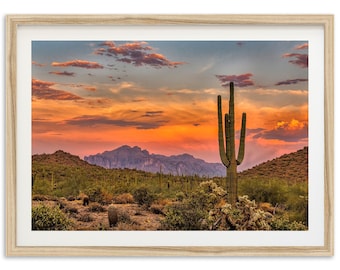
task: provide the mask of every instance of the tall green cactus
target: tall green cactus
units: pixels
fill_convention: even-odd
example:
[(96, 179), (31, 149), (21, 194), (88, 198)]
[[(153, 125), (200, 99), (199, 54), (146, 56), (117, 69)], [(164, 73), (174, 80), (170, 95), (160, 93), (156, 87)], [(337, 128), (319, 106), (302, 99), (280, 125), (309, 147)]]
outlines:
[(246, 121), (246, 113), (242, 113), (242, 125), (240, 135), (240, 141), (238, 155), (236, 160), (235, 141), (235, 128), (234, 124), (235, 120), (234, 111), (234, 85), (232, 81), (230, 84), (229, 113), (224, 116), (225, 127), (224, 125), (225, 130), (223, 132), (221, 96), (219, 95), (217, 100), (218, 102), (218, 130), (219, 152), (222, 163), (226, 166), (227, 174), (227, 182), (228, 202), (231, 204), (235, 204), (238, 198), (237, 191), (238, 187), (237, 178), (237, 166), (241, 164), (243, 160), (245, 151), (245, 143)]

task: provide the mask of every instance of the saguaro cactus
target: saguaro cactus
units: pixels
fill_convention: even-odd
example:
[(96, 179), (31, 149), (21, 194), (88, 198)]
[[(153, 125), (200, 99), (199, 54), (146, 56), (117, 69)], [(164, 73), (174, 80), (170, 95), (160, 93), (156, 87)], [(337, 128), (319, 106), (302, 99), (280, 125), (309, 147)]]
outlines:
[(234, 85), (232, 81), (230, 84), (229, 113), (224, 116), (225, 127), (224, 125), (225, 130), (223, 132), (222, 113), (222, 103), (220, 94), (217, 99), (218, 103), (218, 130), (219, 152), (222, 163), (226, 166), (227, 174), (227, 181), (228, 203), (235, 204), (237, 200), (237, 166), (241, 164), (243, 160), (245, 151), (245, 143), (246, 121), (246, 113), (242, 113), (242, 123), (240, 135), (240, 141), (238, 154), (236, 159), (235, 142), (235, 128), (234, 121), (235, 123), (234, 106)]

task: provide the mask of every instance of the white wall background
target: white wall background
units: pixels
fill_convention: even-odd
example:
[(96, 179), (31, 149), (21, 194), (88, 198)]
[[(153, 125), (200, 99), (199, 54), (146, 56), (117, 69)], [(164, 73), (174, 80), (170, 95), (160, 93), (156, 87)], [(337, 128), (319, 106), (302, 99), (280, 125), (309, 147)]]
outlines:
[(335, 256), (331, 258), (265, 258), (261, 257), (247, 258), (57, 258), (5, 258), (5, 171), (5, 140), (4, 136), (5, 122), (5, 14), (12, 14), (335, 14), (335, 139), (339, 132), (338, 118), (340, 102), (339, 97), (336, 91), (339, 59), (337, 52), (339, 29), (339, 20), (340, 12), (336, 1), (332, 0), (242, 0), (195, 0), (191, 1), (177, 0), (166, 1), (156, 0), (117, 0), (78, 0), (74, 1), (68, 0), (56, 0), (52, 1), (44, 0), (2, 0), (0, 4), (1, 17), (0, 21), (1, 53), (0, 78), (2, 89), (0, 96), (0, 117), (1, 139), (0, 148), (1, 156), (0, 169), (2, 182), (1, 203), (3, 205), (0, 209), (1, 217), (0, 227), (1, 233), (1, 246), (0, 265), (1, 269), (47, 269), (51, 270), (60, 269), (137, 269), (172, 269), (176, 268), (183, 269), (211, 269), (219, 267), (227, 269), (311, 269), (339, 269), (340, 257), (338, 250), (340, 237), (337, 231), (339, 208), (338, 191), (339, 165), (337, 169), (339, 158), (339, 142), (335, 140), (335, 249)]

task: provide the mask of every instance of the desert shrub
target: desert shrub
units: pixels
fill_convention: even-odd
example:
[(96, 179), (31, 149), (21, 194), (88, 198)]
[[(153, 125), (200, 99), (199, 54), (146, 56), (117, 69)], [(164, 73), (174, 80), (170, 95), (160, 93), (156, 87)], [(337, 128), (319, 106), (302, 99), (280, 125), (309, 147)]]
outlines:
[(134, 203), (134, 198), (132, 194), (128, 193), (123, 193), (118, 195), (113, 198), (113, 201), (118, 204), (127, 204)]
[(150, 205), (150, 211), (155, 214), (164, 214), (164, 205), (159, 204), (155, 203), (154, 203)]
[(287, 197), (289, 193), (289, 187), (286, 181), (275, 179), (271, 180), (253, 179), (249, 179), (240, 181), (239, 188), (239, 194), (247, 195), (250, 200), (254, 200), (257, 202), (268, 202), (272, 204), (272, 205), (281, 204), (285, 203), (287, 201)]
[(94, 220), (94, 218), (89, 214), (88, 213), (81, 215), (78, 219), (78, 221), (86, 222), (90, 222)]
[(161, 229), (166, 230), (196, 230), (207, 229), (203, 222), (206, 217), (208, 213), (202, 209), (192, 208), (189, 203), (176, 203), (168, 207), (165, 214), (165, 219), (161, 223)]
[(263, 179), (244, 179), (240, 181), (239, 190), (240, 188), (240, 194), (247, 194), (250, 199), (260, 203), (261, 202), (266, 202), (272, 204), (277, 209), (284, 209), (287, 213), (291, 222), (294, 221), (301, 222), (306, 225), (308, 225), (308, 182), (293, 183), (289, 183), (286, 181), (278, 179), (265, 180)]
[(185, 196), (184, 192), (180, 191), (178, 192), (177, 192), (175, 196), (177, 201), (181, 201), (179, 202), (183, 201), (186, 196)]
[(286, 204), (286, 208), (289, 214), (289, 220), (300, 222), (304, 223), (304, 224), (308, 225), (308, 185), (305, 183), (301, 183), (294, 185), (294, 186), (288, 196)]
[(113, 197), (114, 197), (112, 193), (104, 189), (102, 189), (102, 201), (101, 199), (100, 203), (105, 204), (107, 205), (112, 203), (113, 199)]
[(70, 227), (71, 223), (71, 222), (65, 215), (58, 207), (54, 207), (52, 208), (41, 204), (35, 207), (32, 207), (32, 230), (66, 230)]
[(46, 195), (36, 194), (37, 195), (33, 195), (32, 198), (33, 201), (45, 201), (49, 199), (50, 198)]
[(51, 185), (49, 181), (41, 178), (37, 178), (39, 179), (35, 179), (33, 188), (32, 189), (33, 194), (42, 194), (44, 195), (51, 194)]
[(93, 202), (104, 203), (106, 201), (105, 198), (103, 191), (101, 187), (94, 187), (92, 188), (88, 188), (85, 192), (89, 198), (89, 201)]
[(127, 212), (119, 211), (118, 212), (118, 222), (126, 223), (131, 224), (129, 223), (133, 223), (131, 219), (129, 214)]
[(273, 217), (273, 215), (258, 208), (254, 200), (253, 201), (249, 200), (247, 196), (240, 196), (234, 206), (226, 203), (210, 211), (207, 223), (210, 225), (210, 229), (215, 230), (271, 230), (270, 223)]
[(96, 203), (92, 203), (88, 208), (89, 211), (92, 212), (104, 212), (106, 211), (104, 207), (100, 204), (95, 202)]
[(70, 201), (74, 201), (77, 199), (73, 196), (68, 196), (67, 200)]
[(64, 210), (65, 213), (77, 214), (78, 213), (78, 209), (75, 207), (65, 207)]
[(148, 188), (144, 187), (139, 187), (141, 188), (136, 189), (133, 193), (134, 200), (140, 205), (145, 205), (143, 206), (149, 207), (151, 204), (156, 198), (155, 194), (152, 193)]
[(162, 229), (167, 230), (205, 230), (209, 229), (209, 225), (207, 222), (209, 215), (210, 210), (212, 209), (225, 197), (226, 193), (222, 188), (212, 181), (201, 182), (197, 189), (187, 198), (183, 199), (183, 201), (172, 204), (167, 207), (165, 211), (165, 219), (161, 223)]
[(275, 217), (271, 220), (270, 224), (272, 228), (272, 230), (284, 230), (295, 231), (306, 230), (308, 229), (304, 223), (295, 221), (291, 222), (290, 223), (289, 217), (288, 219), (287, 215), (282, 215), (284, 216)]
[(249, 200), (247, 196), (240, 196), (234, 206), (226, 203), (226, 191), (212, 181), (207, 181), (201, 183), (197, 189), (187, 198), (181, 202), (177, 202), (167, 207), (165, 214), (165, 218), (162, 222), (161, 228), (165, 230), (271, 230), (270, 222), (274, 216), (270, 213), (259, 209), (255, 201)]

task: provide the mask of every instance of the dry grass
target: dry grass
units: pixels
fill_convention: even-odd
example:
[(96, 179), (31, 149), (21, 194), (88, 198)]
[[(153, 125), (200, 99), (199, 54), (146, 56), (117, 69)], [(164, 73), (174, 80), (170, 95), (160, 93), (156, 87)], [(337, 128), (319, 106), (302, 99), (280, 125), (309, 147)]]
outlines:
[(128, 193), (123, 193), (118, 195), (113, 198), (113, 202), (117, 204), (130, 204), (135, 202), (132, 194)]

